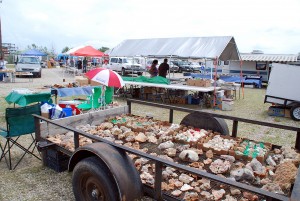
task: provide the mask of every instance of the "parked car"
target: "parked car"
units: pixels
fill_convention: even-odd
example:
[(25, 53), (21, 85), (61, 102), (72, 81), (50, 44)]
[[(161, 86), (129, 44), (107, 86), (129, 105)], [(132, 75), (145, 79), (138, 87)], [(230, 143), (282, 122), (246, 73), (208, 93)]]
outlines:
[(172, 62), (179, 67), (178, 72), (180, 72), (180, 73), (185, 71), (186, 72), (192, 72), (192, 67), (191, 69), (189, 62), (187, 61), (183, 61), (177, 60)]
[(16, 67), (15, 65), (16, 72), (28, 72), (32, 73), (34, 77), (38, 77), (41, 78), (42, 67), (40, 62), (38, 58), (33, 56), (21, 56), (23, 57), (19, 57), (18, 61), (15, 62)]
[(171, 61), (169, 65), (170, 65), (170, 72), (178, 72), (179, 70), (179, 66), (174, 63), (174, 61)]
[(121, 73), (121, 75), (125, 75), (129, 73), (131, 73), (141, 75), (145, 70), (145, 68), (144, 68), (133, 59), (125, 57), (111, 57), (108, 64), (103, 66), (107, 68)]
[(197, 62), (190, 62), (189, 64), (191, 68), (191, 71), (194, 72), (201, 72), (201, 65)]

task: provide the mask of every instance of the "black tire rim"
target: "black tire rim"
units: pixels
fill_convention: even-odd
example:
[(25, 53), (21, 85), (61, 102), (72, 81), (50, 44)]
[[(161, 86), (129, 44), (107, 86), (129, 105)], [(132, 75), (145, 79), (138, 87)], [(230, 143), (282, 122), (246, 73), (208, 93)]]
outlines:
[(81, 180), (80, 186), (81, 192), (84, 198), (87, 198), (84, 200), (99, 201), (105, 201), (106, 199), (102, 186), (102, 185), (99, 180), (96, 179), (93, 175), (89, 173), (86, 173), (82, 175), (81, 176), (80, 182)]

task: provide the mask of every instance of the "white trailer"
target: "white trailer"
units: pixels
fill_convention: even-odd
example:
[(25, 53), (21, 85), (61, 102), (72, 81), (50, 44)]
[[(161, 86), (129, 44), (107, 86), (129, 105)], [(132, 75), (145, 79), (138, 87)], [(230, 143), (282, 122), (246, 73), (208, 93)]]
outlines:
[(266, 94), (265, 98), (265, 102), (272, 103), (290, 109), (290, 114), (291, 118), (297, 121), (300, 121), (300, 91), (299, 82), (300, 70), (300, 66), (273, 63), (272, 68), (270, 75)]

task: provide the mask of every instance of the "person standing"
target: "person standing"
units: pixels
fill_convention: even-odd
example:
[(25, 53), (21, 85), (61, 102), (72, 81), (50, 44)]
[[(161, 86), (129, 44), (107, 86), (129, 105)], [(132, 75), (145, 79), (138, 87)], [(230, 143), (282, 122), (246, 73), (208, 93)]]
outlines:
[(86, 57), (84, 57), (83, 62), (83, 73), (86, 73), (87, 71), (87, 64), (88, 62)]
[(161, 63), (158, 69), (158, 72), (159, 76), (166, 78), (167, 73), (170, 68), (168, 63), (168, 59), (165, 58), (163, 63)]
[(80, 58), (79, 59), (77, 62), (77, 67), (80, 71), (82, 68), (82, 62)]
[[(6, 63), (2, 57), (0, 57), (0, 70), (5, 70), (6, 68)], [(6, 73), (0, 73), (0, 81), (3, 81), (4, 79), (5, 76), (6, 78)]]
[(157, 63), (158, 65), (158, 60), (155, 59), (155, 61), (154, 59), (149, 70), (150, 76), (151, 77), (156, 77), (158, 74)]

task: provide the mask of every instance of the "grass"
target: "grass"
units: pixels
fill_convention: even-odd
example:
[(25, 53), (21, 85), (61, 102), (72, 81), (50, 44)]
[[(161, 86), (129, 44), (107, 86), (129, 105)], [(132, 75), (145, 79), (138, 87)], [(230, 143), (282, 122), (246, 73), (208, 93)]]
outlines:
[[(20, 164), (15, 171), (8, 171), (4, 161), (0, 161), (0, 173), (1, 177), (0, 184), (0, 200), (9, 200), (13, 201), (22, 200), (53, 200), (57, 201), (61, 200), (68, 201), (74, 200), (71, 183), (71, 173), (65, 172), (61, 173), (57, 173), (47, 167), (43, 167), (41, 162), (34, 158), (26, 155), (24, 159)], [(264, 104), (265, 89), (245, 89), (245, 96), (236, 100), (232, 111), (223, 111), (208, 109), (203, 109), (203, 111), (211, 112), (250, 119), (282, 124), (291, 126), (300, 127), (300, 122), (296, 122), (288, 118), (280, 117), (274, 117), (268, 116), (267, 111), (270, 104)], [(294, 145), (295, 141), (295, 132), (292, 132), (278, 129), (244, 123), (239, 123), (238, 137), (246, 137), (255, 140), (269, 142), (279, 145)], [(133, 104), (132, 107), (133, 114), (144, 116), (147, 115), (152, 115), (155, 119), (168, 120), (169, 111), (164, 109), (151, 107), (137, 104)], [(5, 123), (4, 114), (5, 108), (9, 106), (5, 101), (4, 96), (0, 96), (0, 126), (4, 127)], [(174, 111), (174, 123), (179, 123), (186, 113)], [(13, 157), (19, 157), (21, 152), (16, 149), (13, 153)], [(126, 104), (126, 100), (119, 98), (114, 99), (121, 104)], [(22, 142), (29, 142), (29, 136), (22, 136)], [(185, 105), (190, 108), (199, 109), (199, 106), (191, 105)], [(232, 122), (226, 121), (231, 131)]]

